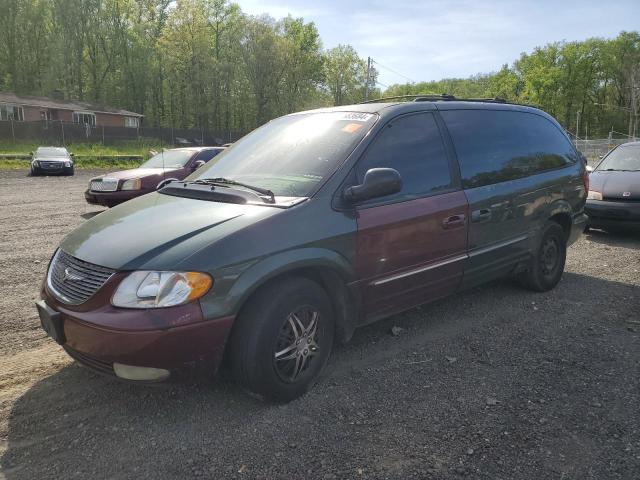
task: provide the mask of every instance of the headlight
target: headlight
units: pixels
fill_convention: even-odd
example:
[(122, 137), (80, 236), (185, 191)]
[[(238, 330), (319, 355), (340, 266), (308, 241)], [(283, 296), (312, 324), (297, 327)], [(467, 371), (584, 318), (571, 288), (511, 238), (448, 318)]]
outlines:
[(111, 302), (115, 307), (136, 308), (157, 308), (174, 306), (183, 304), (199, 298), (209, 290), (213, 282), (210, 276), (204, 273), (196, 272), (139, 271), (132, 273), (121, 282), (113, 296)]
[(597, 191), (589, 190), (588, 194), (587, 199), (594, 200), (602, 200), (603, 198), (602, 193)]
[(71, 167), (71, 162), (69, 161), (65, 161), (64, 163), (65, 167)]
[(36, 160), (34, 160), (33, 163), (34, 166), (37, 167), (39, 166), (39, 162)]
[(137, 178), (133, 179), (131, 179), (127, 180), (122, 183), (121, 190), (139, 190), (141, 187), (141, 179)]

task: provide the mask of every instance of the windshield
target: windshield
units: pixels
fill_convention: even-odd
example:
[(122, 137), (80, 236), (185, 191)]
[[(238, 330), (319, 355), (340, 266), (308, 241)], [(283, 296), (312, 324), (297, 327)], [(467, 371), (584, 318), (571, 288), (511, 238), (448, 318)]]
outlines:
[(185, 166), (194, 153), (192, 150), (166, 150), (155, 155), (141, 165), (140, 168), (180, 168)]
[(640, 171), (640, 145), (622, 145), (614, 150), (598, 165), (597, 170), (613, 170), (636, 171)]
[(275, 119), (246, 136), (218, 156), (215, 162), (202, 167), (187, 179), (223, 178), (270, 190), (277, 196), (300, 197), (309, 196), (321, 182), (333, 173), (352, 151), (377, 119), (376, 115), (358, 112), (317, 112), (291, 115)]
[(64, 156), (64, 157), (68, 156), (68, 152), (65, 148), (49, 147), (42, 148), (38, 148), (36, 152), (37, 156), (42, 157), (57, 157)]

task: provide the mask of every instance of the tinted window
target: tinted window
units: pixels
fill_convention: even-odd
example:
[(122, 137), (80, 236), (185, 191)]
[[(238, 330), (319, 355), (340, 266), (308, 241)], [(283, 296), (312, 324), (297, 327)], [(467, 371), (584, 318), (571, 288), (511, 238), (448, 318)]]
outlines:
[(432, 113), (405, 116), (391, 122), (384, 129), (376, 138), (356, 167), (356, 172), (359, 183), (361, 183), (367, 170), (372, 168), (383, 167), (394, 168), (400, 173), (403, 185), (401, 192), (390, 198), (409, 198), (422, 196), (450, 188), (451, 180), (449, 165), (439, 130)]
[(488, 110), (460, 110), (442, 112), (443, 117), (452, 136), (460, 165), (462, 175), (463, 187), (471, 188), (524, 177), (543, 171), (564, 166), (577, 160), (577, 155), (571, 144), (557, 127), (547, 119), (539, 115), (521, 112)]
[(204, 150), (199, 153), (195, 159), (197, 162), (197, 160), (201, 160), (207, 162), (221, 152), (221, 150)]

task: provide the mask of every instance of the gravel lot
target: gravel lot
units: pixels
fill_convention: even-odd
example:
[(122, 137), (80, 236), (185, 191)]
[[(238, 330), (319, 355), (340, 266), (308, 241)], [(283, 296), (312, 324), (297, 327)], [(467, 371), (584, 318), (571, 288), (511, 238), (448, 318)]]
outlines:
[[(0, 345), (0, 479), (84, 478), (137, 478), (392, 479), (450, 479), (461, 478), (512, 479), (640, 479), (640, 238), (593, 232), (570, 248), (566, 272), (559, 287), (546, 295), (527, 292), (504, 280), (400, 315), (359, 330), (350, 343), (336, 349), (321, 383), (306, 396), (287, 405), (272, 406), (247, 397), (228, 381), (151, 388), (131, 386), (98, 376), (72, 362), (41, 332), (33, 304), (49, 258), (62, 236), (99, 210), (85, 204), (82, 194), (89, 178), (98, 172), (78, 171), (74, 178), (28, 178), (25, 172), (0, 170), (0, 325), (3, 341)], [(388, 333), (394, 325), (402, 329), (397, 337)]]

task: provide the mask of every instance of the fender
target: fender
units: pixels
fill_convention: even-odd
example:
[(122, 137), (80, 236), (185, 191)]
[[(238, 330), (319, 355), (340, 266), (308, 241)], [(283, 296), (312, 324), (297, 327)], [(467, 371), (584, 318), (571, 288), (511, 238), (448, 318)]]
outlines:
[(328, 268), (338, 274), (345, 284), (350, 282), (356, 277), (352, 266), (345, 257), (332, 250), (321, 248), (312, 247), (290, 250), (267, 257), (251, 266), (240, 275), (227, 293), (227, 299), (231, 304), (232, 314), (236, 314), (248, 297), (269, 280), (285, 273), (303, 268)]
[[(218, 293), (216, 297), (202, 303), (203, 312), (207, 318), (215, 318), (231, 315), (237, 315), (245, 303), (256, 290), (272, 279), (300, 269), (311, 268), (320, 269), (323, 286), (328, 290), (336, 309), (337, 337), (345, 343), (350, 338), (358, 323), (358, 306), (360, 302), (359, 291), (348, 286), (355, 279), (355, 273), (352, 265), (344, 256), (335, 251), (320, 247), (308, 247), (289, 250), (266, 257), (252, 264), (242, 271), (232, 282), (229, 289)], [(346, 288), (341, 288), (342, 283)]]
[(548, 210), (548, 214), (547, 219), (555, 215), (560, 213), (565, 214), (571, 219), (573, 215), (573, 210), (570, 205), (567, 201), (562, 199), (559, 199), (554, 201), (549, 205)]

